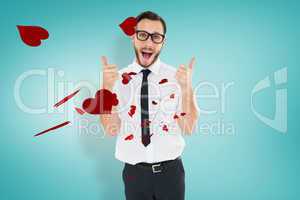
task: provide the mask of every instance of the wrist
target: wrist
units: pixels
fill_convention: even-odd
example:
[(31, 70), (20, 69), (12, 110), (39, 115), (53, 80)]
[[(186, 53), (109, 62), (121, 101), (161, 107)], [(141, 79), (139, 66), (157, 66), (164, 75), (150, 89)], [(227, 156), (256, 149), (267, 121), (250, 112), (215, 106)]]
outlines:
[(193, 93), (193, 89), (191, 85), (185, 85), (181, 87), (181, 90), (182, 94), (189, 94)]
[(112, 91), (113, 87), (114, 86), (109, 84), (103, 83), (102, 86), (103, 89), (106, 89)]

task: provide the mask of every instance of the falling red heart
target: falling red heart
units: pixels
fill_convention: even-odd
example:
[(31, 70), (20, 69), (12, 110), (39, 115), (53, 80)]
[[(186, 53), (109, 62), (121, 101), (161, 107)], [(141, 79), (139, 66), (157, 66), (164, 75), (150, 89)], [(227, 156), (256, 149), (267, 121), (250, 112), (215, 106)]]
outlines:
[(128, 17), (128, 18), (124, 20), (121, 24), (119, 24), (120, 27), (126, 35), (131, 36), (135, 33), (135, 28), (137, 24), (137, 21), (135, 17)]
[(47, 30), (39, 26), (27, 26), (17, 25), (19, 32), (21, 38), (24, 43), (30, 46), (35, 47), (39, 46), (41, 44), (41, 40), (43, 40), (48, 39), (49, 35), (49, 34)]
[(176, 114), (175, 113), (173, 117), (174, 121), (175, 119), (179, 119), (179, 116)]
[(168, 132), (168, 128), (167, 125), (163, 125), (162, 130)]
[(135, 135), (131, 134), (127, 136), (126, 135), (125, 140), (131, 140), (135, 137), (133, 136)]
[(179, 114), (182, 116), (185, 116), (186, 114), (187, 113), (183, 112)]
[(131, 105), (130, 108), (130, 112), (129, 110), (128, 114), (131, 118), (135, 113), (136, 109), (136, 106), (135, 105)]
[(170, 98), (174, 99), (175, 98), (175, 94), (173, 92), (170, 96)]
[(153, 100), (152, 103), (153, 105), (157, 105), (158, 103), (157, 102)]
[(112, 106), (114, 106), (118, 105), (118, 102), (117, 95), (106, 89), (100, 89), (102, 90), (98, 90), (95, 95), (95, 98), (89, 98), (83, 101), (82, 107), (87, 113), (95, 115), (98, 114), (111, 114)]
[(122, 83), (124, 84), (128, 84), (131, 79), (130, 75), (129, 74), (125, 72), (125, 73), (122, 74)]
[(137, 74), (134, 72), (128, 72), (130, 73), (124, 72), (122, 75), (122, 83), (124, 84), (128, 84), (129, 82), (132, 78), (132, 77), (130, 76), (135, 75)]
[(159, 83), (159, 84), (163, 84), (169, 81), (167, 80), (169, 79), (163, 78), (165, 79), (161, 79)]
[(129, 72), (128, 75), (133, 76), (131, 75), (136, 75), (138, 73), (134, 72)]

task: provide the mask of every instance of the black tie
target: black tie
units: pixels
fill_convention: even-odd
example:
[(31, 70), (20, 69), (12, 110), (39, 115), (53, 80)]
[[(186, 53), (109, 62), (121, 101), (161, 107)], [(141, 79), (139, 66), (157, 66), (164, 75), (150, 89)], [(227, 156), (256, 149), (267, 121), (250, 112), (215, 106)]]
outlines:
[(143, 74), (142, 84), (141, 89), (141, 97), (140, 101), (141, 109), (141, 132), (142, 143), (146, 146), (150, 143), (150, 139), (149, 114), (149, 106), (148, 101), (149, 103), (148, 96), (148, 81), (147, 79), (148, 75), (152, 72), (148, 69), (145, 69), (141, 71)]

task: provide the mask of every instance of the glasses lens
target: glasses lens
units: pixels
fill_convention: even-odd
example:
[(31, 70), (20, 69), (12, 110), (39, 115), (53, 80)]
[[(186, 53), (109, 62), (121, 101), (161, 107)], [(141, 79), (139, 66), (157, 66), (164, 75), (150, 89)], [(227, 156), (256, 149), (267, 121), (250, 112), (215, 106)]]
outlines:
[(149, 36), (148, 37), (148, 33), (143, 31), (139, 31), (138, 33), (137, 31), (137, 37), (138, 39), (143, 41), (147, 40)]
[(153, 36), (152, 34), (152, 38), (153, 42), (157, 43), (161, 43), (163, 41), (164, 37), (162, 35), (158, 34), (154, 34)]

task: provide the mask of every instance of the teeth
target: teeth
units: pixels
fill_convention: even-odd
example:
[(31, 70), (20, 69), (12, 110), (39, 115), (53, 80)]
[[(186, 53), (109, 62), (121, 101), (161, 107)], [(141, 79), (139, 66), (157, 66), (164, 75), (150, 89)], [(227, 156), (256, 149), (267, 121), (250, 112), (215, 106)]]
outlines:
[(150, 50), (140, 50), (143, 52), (148, 53), (152, 53), (152, 51)]

